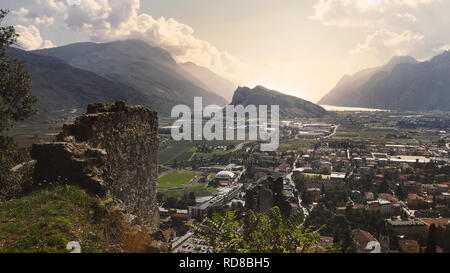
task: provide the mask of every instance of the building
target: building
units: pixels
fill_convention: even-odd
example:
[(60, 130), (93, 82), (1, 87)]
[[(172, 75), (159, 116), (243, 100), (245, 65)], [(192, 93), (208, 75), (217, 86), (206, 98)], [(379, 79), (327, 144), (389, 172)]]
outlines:
[(374, 196), (373, 192), (365, 192), (364, 195), (364, 199), (367, 201), (372, 201), (374, 200)]
[(415, 240), (411, 240), (401, 239), (399, 242), (400, 251), (403, 253), (420, 253), (420, 247), (419, 243)]
[(314, 202), (315, 202), (319, 201), (320, 197), (321, 190), (318, 188), (308, 188), (307, 191), (310, 196), (311, 200)]
[(419, 201), (420, 197), (417, 194), (411, 193), (407, 196), (408, 207), (413, 208), (417, 208), (418, 206)]
[(218, 172), (214, 178), (219, 184), (223, 186), (227, 186), (232, 183), (234, 179), (236, 176), (236, 174), (230, 171), (220, 171), (219, 174)]
[(408, 181), (401, 184), (401, 188), (404, 194), (411, 194), (409, 193), (419, 194), (421, 190), (421, 183), (414, 181)]
[(386, 222), (387, 229), (393, 232), (394, 234), (399, 235), (405, 235), (410, 236), (413, 238), (418, 238), (422, 237), (426, 235), (426, 223), (418, 219), (412, 219), (404, 221), (402, 220), (397, 220), (387, 219)]
[(450, 224), (450, 219), (448, 218), (419, 218), (419, 220), (423, 221), (426, 225), (428, 230), (432, 224), (435, 224), (436, 227), (438, 227), (440, 226), (444, 228)]
[(369, 232), (359, 229), (357, 229), (352, 231), (353, 238), (353, 242), (355, 246), (357, 253), (381, 253), (381, 249), (380, 244)]

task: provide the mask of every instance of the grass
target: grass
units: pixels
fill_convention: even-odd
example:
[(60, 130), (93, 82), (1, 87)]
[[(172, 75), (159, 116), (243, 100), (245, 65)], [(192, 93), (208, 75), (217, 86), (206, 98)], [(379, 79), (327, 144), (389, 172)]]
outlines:
[(216, 187), (208, 186), (207, 189), (208, 190), (213, 193), (214, 193), (218, 190), (217, 189)]
[(206, 183), (204, 183), (198, 182), (200, 183), (196, 183), (194, 187), (195, 188), (201, 188), (206, 186)]
[(42, 252), (63, 253), (67, 252), (66, 246), (69, 241), (77, 241), (81, 242), (82, 252), (105, 252), (105, 245), (103, 241), (101, 233), (96, 226), (92, 224), (94, 219), (94, 214), (92, 207), (98, 205), (98, 200), (77, 187), (66, 185), (40, 190), (20, 199), (8, 201), (0, 204), (0, 252), (17, 253)]
[(210, 196), (211, 194), (208, 190), (202, 187), (195, 187), (191, 188), (182, 189), (174, 190), (168, 190), (160, 191), (158, 188), (158, 192), (159, 192), (166, 198), (173, 197), (180, 198), (185, 194), (189, 195), (190, 192), (194, 192), (194, 193), (197, 198), (199, 197)]
[(191, 156), (193, 152), (189, 152), (192, 148), (193, 143), (190, 141), (182, 141), (178, 142), (174, 141), (169, 141), (168, 146), (159, 152), (159, 162), (164, 165), (171, 162), (175, 159), (179, 162), (181, 162), (189, 159)]
[(193, 178), (197, 176), (195, 173), (181, 173), (171, 172), (166, 174), (158, 179), (158, 186), (163, 187), (175, 187), (188, 184)]
[(320, 177), (321, 179), (325, 179), (329, 180), (331, 176), (329, 175), (317, 174), (307, 173), (303, 173), (304, 176), (310, 178)]
[(390, 138), (388, 134), (393, 134), (400, 133), (395, 128), (387, 127), (364, 127), (346, 124), (340, 126), (334, 138), (338, 140), (341, 139), (349, 139), (362, 141), (363, 140), (368, 140), (372, 142), (377, 144), (381, 144), (387, 142), (386, 141), (403, 143), (404, 141), (402, 139)]

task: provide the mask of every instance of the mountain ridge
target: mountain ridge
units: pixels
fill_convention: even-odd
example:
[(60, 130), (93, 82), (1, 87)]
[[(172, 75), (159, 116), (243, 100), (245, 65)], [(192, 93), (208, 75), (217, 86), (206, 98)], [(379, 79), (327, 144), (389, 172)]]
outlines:
[(119, 83), (108, 80), (92, 72), (73, 67), (64, 61), (56, 57), (37, 54), (16, 48), (11, 47), (7, 49), (7, 56), (21, 60), (29, 74), (32, 82), (32, 94), (38, 98), (36, 107), (39, 111), (38, 115), (29, 119), (32, 121), (58, 122), (67, 120), (74, 116), (72, 112), (78, 110), (84, 110), (89, 103), (101, 102), (108, 103), (118, 100), (123, 100), (131, 104), (140, 104), (155, 110), (166, 115), (170, 114), (163, 106), (164, 101), (157, 97), (143, 94), (129, 87)]
[(289, 95), (284, 94), (278, 91), (269, 89), (261, 85), (258, 85), (252, 89), (248, 87), (243, 87), (239, 86), (234, 93), (231, 105), (243, 105), (244, 107), (250, 105), (279, 105), (280, 117), (285, 118), (296, 118), (303, 117), (307, 118), (322, 117), (328, 113), (324, 108), (311, 102)]
[(145, 42), (140, 40), (122, 40), (105, 43), (79, 43), (53, 48), (32, 51), (35, 53), (50, 56), (54, 56), (62, 59), (72, 66), (95, 73), (109, 80), (123, 84), (139, 91), (144, 94), (157, 96), (163, 99), (167, 99), (177, 102), (183, 102), (183, 104), (192, 105), (194, 96), (202, 96), (205, 103), (209, 104), (226, 105), (226, 100), (213, 92), (203, 88), (198, 84), (198, 80), (194, 78), (181, 67), (174, 59), (171, 54), (163, 49), (156, 47), (152, 47)]
[(318, 103), (324, 105), (330, 105), (348, 107), (359, 107), (406, 111), (428, 111), (435, 110), (450, 111), (450, 51), (447, 51), (427, 61), (420, 62), (411, 57), (407, 56), (393, 57), (391, 61), (384, 65), (379, 67), (366, 69), (352, 75), (343, 77), (332, 90), (327, 93)]

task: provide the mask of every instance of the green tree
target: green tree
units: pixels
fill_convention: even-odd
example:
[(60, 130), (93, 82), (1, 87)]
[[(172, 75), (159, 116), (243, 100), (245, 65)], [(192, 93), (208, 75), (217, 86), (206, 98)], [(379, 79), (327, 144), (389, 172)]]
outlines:
[(22, 121), (36, 113), (36, 111), (33, 106), (37, 99), (31, 95), (31, 79), (20, 60), (6, 56), (7, 47), (17, 44), (17, 39), (19, 36), (15, 31), (14, 26), (2, 26), (3, 21), (9, 11), (0, 9), (0, 199), (5, 199), (11, 196), (16, 189), (18, 180), (10, 170), (13, 165), (18, 163), (13, 159), (17, 153), (17, 148), (13, 139), (6, 134), (8, 130), (12, 128), (14, 122)]
[(286, 253), (305, 252), (320, 240), (320, 230), (313, 227), (306, 227), (302, 224), (304, 219), (302, 213), (292, 215), (287, 219), (282, 219), (279, 207), (275, 207), (270, 210), (269, 215), (260, 213), (256, 214), (251, 210), (246, 213), (243, 220), (239, 221), (236, 211), (228, 211), (223, 215), (215, 214), (210, 218), (204, 219), (209, 229), (206, 230), (194, 225), (198, 235), (208, 243), (216, 252), (223, 253)]

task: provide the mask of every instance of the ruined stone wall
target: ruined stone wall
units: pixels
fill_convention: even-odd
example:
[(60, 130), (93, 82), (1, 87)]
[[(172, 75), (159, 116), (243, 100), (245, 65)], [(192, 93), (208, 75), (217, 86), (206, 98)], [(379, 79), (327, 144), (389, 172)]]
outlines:
[(246, 209), (249, 209), (257, 213), (261, 213), (268, 214), (271, 208), (277, 205), (280, 209), (282, 216), (287, 218), (291, 212), (291, 208), (288, 201), (286, 196), (282, 195), (281, 191), (283, 186), (283, 178), (279, 178), (275, 180), (271, 177), (268, 177), (268, 179), (260, 183), (253, 186), (246, 190)]
[(44, 180), (51, 181), (62, 179), (70, 183), (77, 184), (102, 196), (111, 195), (122, 202), (126, 212), (135, 216), (136, 223), (156, 228), (159, 224), (159, 215), (156, 200), (156, 193), (158, 137), (157, 133), (158, 125), (157, 112), (138, 106), (126, 106), (124, 102), (119, 101), (112, 105), (93, 104), (89, 105), (87, 113), (77, 118), (74, 123), (64, 124), (63, 132), (58, 135), (58, 142), (33, 145), (31, 153), (32, 157), (37, 160), (34, 178), (37, 184)]

